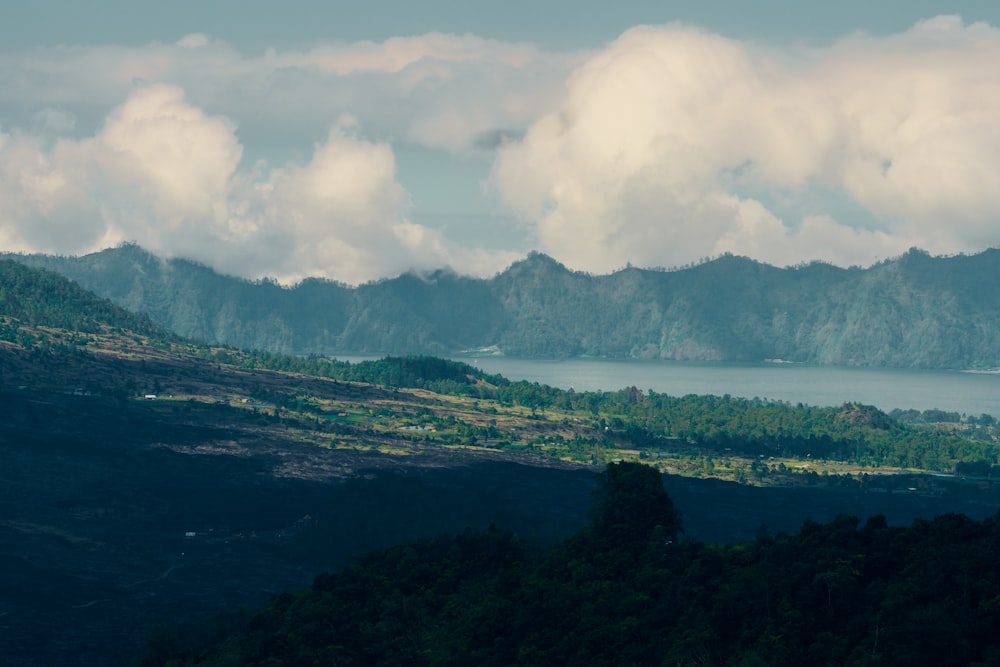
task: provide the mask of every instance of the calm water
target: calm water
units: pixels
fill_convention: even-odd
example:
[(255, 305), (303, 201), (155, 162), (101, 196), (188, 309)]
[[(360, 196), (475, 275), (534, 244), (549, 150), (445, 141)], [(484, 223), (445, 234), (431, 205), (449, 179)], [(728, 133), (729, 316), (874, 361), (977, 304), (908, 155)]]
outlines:
[(591, 359), (576, 359), (553, 361), (526, 360), (503, 357), (460, 358), (490, 373), (499, 373), (511, 379), (533, 381), (565, 389), (586, 390), (615, 390), (630, 386), (675, 395), (708, 394), (766, 398), (822, 406), (835, 406), (850, 400), (873, 405), (887, 411), (896, 408), (941, 409), (974, 415), (985, 413), (1000, 417), (1000, 374), (984, 374), (944, 371), (826, 367), (786, 364), (737, 364), (654, 361), (615, 361)]
[[(788, 364), (736, 364), (705, 362), (581, 359), (555, 360), (530, 360), (505, 357), (452, 357), (491, 373), (497, 373), (513, 380), (525, 380), (578, 391), (612, 391), (631, 386), (673, 395), (700, 394), (729, 395), (750, 398), (757, 397), (820, 406), (835, 406), (851, 401), (874, 405), (886, 411), (896, 408), (930, 409), (934, 408), (977, 416), (984, 413), (1000, 417), (1000, 373), (974, 373), (955, 371), (853, 368)], [(341, 356), (341, 360), (354, 362), (381, 358), (373, 356)]]

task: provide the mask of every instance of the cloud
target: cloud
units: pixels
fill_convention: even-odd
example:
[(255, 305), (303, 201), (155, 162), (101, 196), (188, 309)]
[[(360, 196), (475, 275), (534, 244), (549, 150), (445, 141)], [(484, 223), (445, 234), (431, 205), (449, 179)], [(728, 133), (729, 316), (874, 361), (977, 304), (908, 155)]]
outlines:
[[(731, 40), (682, 25), (634, 28), (582, 64), (569, 78), (565, 103), (533, 124), (522, 138), (502, 145), (489, 184), (502, 201), (536, 226), (539, 246), (572, 266), (595, 271), (612, 270), (627, 263), (669, 266), (728, 251), (783, 264), (818, 258), (844, 263), (864, 263), (917, 245), (944, 254), (1000, 244), (1000, 190), (993, 182), (1000, 171), (1000, 80), (994, 63), (1000, 62), (1000, 31), (984, 24), (964, 25), (957, 17), (938, 17), (889, 38), (854, 35), (824, 49), (779, 51)], [(863, 220), (839, 219), (823, 208), (782, 213), (784, 202), (810, 202), (819, 194), (852, 202), (865, 215)]]
[(127, 183), (138, 190), (137, 196), (145, 201), (159, 223), (172, 230), (207, 221), (218, 223), (227, 217), (225, 203), (231, 178), (240, 162), (242, 149), (234, 134), (232, 123), (221, 117), (210, 117), (187, 102), (181, 89), (163, 85), (153, 85), (138, 90), (111, 114), (98, 138), (100, 153), (95, 156), (108, 179), (116, 184)]
[(102, 121), (104, 111), (129, 95), (137, 84), (164, 83), (180, 86), (194, 105), (213, 113), (221, 113), (239, 122), (244, 140), (253, 143), (310, 142), (324, 135), (327, 127), (344, 113), (364, 119), (366, 131), (383, 139), (403, 140), (456, 152), (475, 150), (475, 137), (498, 128), (522, 128), (559, 102), (566, 73), (582, 57), (577, 53), (548, 53), (532, 45), (496, 41), (472, 35), (429, 34), (410, 37), (396, 37), (384, 41), (322, 44), (307, 50), (270, 50), (257, 54), (244, 54), (222, 41), (203, 34), (190, 34), (171, 44), (66, 46), (0, 53), (0, 111), (25, 113), (43, 108), (67, 109), (96, 128)]
[(5, 249), (65, 253), (86, 252), (131, 240), (159, 254), (196, 259), (225, 272), (248, 277), (273, 276), (287, 282), (313, 275), (357, 283), (417, 268), (429, 269), (449, 265), (468, 271), (487, 258), (496, 264), (502, 258), (480, 251), (457, 248), (438, 233), (408, 221), (409, 195), (396, 180), (394, 153), (389, 145), (364, 139), (349, 118), (334, 124), (307, 161), (274, 168), (261, 161), (251, 169), (240, 169), (242, 149), (233, 121), (193, 106), (179, 87), (157, 84), (140, 87), (108, 115), (97, 134), (79, 139), (60, 138), (49, 145), (41, 138), (21, 133), (0, 134), (0, 243)]
[(940, 254), (1000, 246), (1000, 122), (1000, 30), (940, 16), (892, 36), (851, 35), (825, 48), (767, 48), (680, 25), (635, 27), (599, 51), (551, 53), (532, 45), (436, 33), (371, 42), (321, 44), (312, 48), (247, 54), (200, 32), (167, 44), (43, 47), (0, 54), (0, 248), (78, 254), (130, 239), (166, 255), (190, 257), (232, 274), (294, 279), (312, 274), (353, 282), (449, 264), (457, 270), (487, 276), (511, 261), (511, 254), (459, 246), (434, 229), (417, 224), (413, 201), (434, 200), (407, 192), (398, 180), (395, 146), (414, 144), (463, 156), (434, 166), (442, 174), (495, 158), (486, 189), (496, 198), (472, 213), (506, 225), (510, 211), (520, 217), (515, 231), (492, 234), (506, 243), (516, 234), (575, 268), (602, 273), (627, 264), (669, 266), (728, 251), (786, 265), (816, 259), (859, 265), (918, 246)]

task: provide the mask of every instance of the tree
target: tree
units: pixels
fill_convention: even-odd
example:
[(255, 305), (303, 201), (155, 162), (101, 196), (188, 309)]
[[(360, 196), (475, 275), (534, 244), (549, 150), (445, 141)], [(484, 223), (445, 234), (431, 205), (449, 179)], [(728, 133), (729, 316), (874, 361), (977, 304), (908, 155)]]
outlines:
[(682, 530), (681, 519), (664, 488), (661, 474), (654, 468), (635, 462), (610, 463), (600, 475), (601, 486), (592, 519), (595, 536), (606, 546), (616, 548), (640, 547), (644, 545), (654, 530), (659, 526), (671, 540)]

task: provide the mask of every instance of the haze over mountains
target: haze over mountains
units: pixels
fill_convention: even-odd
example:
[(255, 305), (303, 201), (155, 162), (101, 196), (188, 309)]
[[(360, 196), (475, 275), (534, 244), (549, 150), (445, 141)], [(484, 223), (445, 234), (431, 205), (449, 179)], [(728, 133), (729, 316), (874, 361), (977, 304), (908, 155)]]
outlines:
[(354, 287), (312, 278), (288, 289), (270, 281), (251, 282), (222, 275), (202, 265), (181, 259), (163, 260), (132, 244), (84, 256), (6, 255), (14, 260), (62, 273), (84, 287), (189, 338), (232, 346), (304, 354), (446, 354), (485, 349), (525, 358), (597, 357), (737, 361), (776, 359), (816, 364), (937, 368), (994, 368), (1000, 366), (1000, 249), (973, 255), (934, 257), (915, 249), (900, 257), (866, 268), (840, 268), (821, 263), (782, 269), (731, 254), (693, 267), (670, 271), (629, 268), (601, 276), (571, 271), (546, 255), (534, 253), (490, 279), (469, 278), (444, 270), (419, 275), (414, 273)]

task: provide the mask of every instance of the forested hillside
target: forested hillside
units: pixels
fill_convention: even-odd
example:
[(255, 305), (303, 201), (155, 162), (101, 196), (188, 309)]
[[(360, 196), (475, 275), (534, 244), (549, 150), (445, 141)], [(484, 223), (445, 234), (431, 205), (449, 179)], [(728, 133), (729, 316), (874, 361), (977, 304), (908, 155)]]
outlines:
[(856, 517), (842, 516), (824, 526), (808, 520), (797, 534), (773, 537), (763, 532), (754, 542), (724, 547), (678, 539), (679, 519), (656, 471), (633, 463), (610, 465), (602, 475), (603, 493), (588, 527), (554, 549), (541, 553), (514, 536), (494, 530), (404, 545), (374, 554), (335, 574), (317, 576), (311, 589), (277, 596), (239, 632), (205, 647), (192, 641), (200, 633), (162, 634), (148, 643), (143, 665), (628, 665), (988, 665), (1000, 659), (996, 628), (1000, 620), (1000, 581), (995, 551), (1000, 534), (997, 518), (977, 522), (958, 514), (893, 529), (878, 515), (861, 525)]
[[(0, 259), (0, 340), (12, 340), (30, 335), (14, 326), (14, 321), (31, 326), (63, 329), (79, 333), (95, 333), (107, 329), (127, 330), (136, 334), (153, 335), (167, 341), (176, 337), (168, 331), (153, 323), (148, 316), (130, 312), (84, 289), (57, 273), (33, 269), (9, 260)], [(22, 343), (30, 343), (26, 338)]]
[[(614, 461), (645, 461), (666, 472), (689, 537), (728, 543), (753, 537), (764, 524), (777, 531), (794, 530), (806, 516), (828, 521), (840, 513), (885, 514), (889, 526), (956, 510), (981, 520), (996, 513), (998, 466), (995, 419), (933, 411), (892, 413), (853, 403), (830, 409), (730, 397), (674, 396), (630, 388), (614, 392), (576, 392), (490, 375), (465, 363), (424, 356), (392, 357), (352, 364), (327, 358), (203, 346), (176, 337), (53, 273), (0, 262), (0, 403), (0, 460), (4, 460), (0, 552), (11, 582), (0, 599), (0, 651), (11, 664), (119, 664), (156, 622), (181, 622), (216, 609), (261, 604), (266, 593), (299, 588), (319, 569), (335, 569), (362, 552), (407, 540), (496, 525), (492, 536), (393, 551), (382, 571), (380, 557), (366, 563), (380, 582), (400, 568), (416, 577), (387, 598), (369, 597), (374, 607), (337, 617), (355, 652), (394, 638), (397, 607), (413, 582), (430, 582), (442, 573), (446, 587), (465, 579), (524, 593), (513, 601), (524, 631), (539, 653), (523, 656), (536, 664), (557, 664), (576, 646), (598, 636), (610, 664), (624, 664), (634, 628), (661, 628), (660, 619), (632, 621), (630, 608), (608, 638), (598, 622), (620, 591), (627, 602), (649, 582), (641, 573), (659, 567), (629, 545), (643, 544), (644, 518), (669, 517), (653, 541), (672, 539), (677, 517), (659, 500), (641, 507), (603, 503), (590, 533), (552, 556), (562, 569), (536, 571), (538, 551), (496, 537), (509, 531), (550, 545), (583, 525), (594, 471)], [(786, 606), (754, 606), (744, 631), (753, 638), (762, 630), (757, 611), (805, 616), (803, 634), (779, 638), (799, 665), (826, 613), (870, 612), (840, 603), (839, 570), (795, 571)], [(782, 570), (781, 554), (764, 545), (751, 562), (778, 562), (777, 569), (739, 572), (743, 551), (698, 547), (673, 540), (695, 583), (708, 576), (701, 599), (697, 587), (678, 589), (678, 600), (699, 599), (714, 634), (727, 627), (727, 587), (713, 593), (718, 553), (733, 554), (736, 577), (729, 585), (743, 600), (747, 582)], [(403, 606), (430, 620), (443, 603), (473, 610), (474, 625), (440, 616), (441, 637), (403, 635), (405, 642), (448, 652), (490, 652), (465, 635), (511, 603), (474, 586), (435, 601), (421, 590)], [(560, 605), (586, 611), (587, 624), (530, 631), (539, 615), (565, 608), (532, 607), (571, 575), (582, 587), (567, 589)], [(987, 656), (963, 622), (947, 628), (942, 641), (966, 641), (961, 658)], [(962, 600), (946, 614), (990, 620), (991, 598), (973, 609)], [(947, 588), (991, 573), (977, 561), (955, 579), (929, 579)], [(746, 646), (723, 634), (707, 648), (717, 655), (741, 655)], [(494, 577), (489, 564), (510, 545), (516, 571)], [(835, 652), (863, 641), (855, 628), (838, 626)], [(675, 639), (700, 634), (707, 627), (696, 618), (680, 621)], [(812, 562), (813, 552), (778, 539), (794, 562)], [(981, 538), (988, 528), (964, 522), (936, 524)], [(911, 621), (885, 611), (881, 633)], [(317, 626), (296, 611), (286, 620), (304, 631)], [(326, 581), (333, 589), (357, 587), (349, 577)], [(451, 637), (458, 643), (432, 647), (428, 642)], [(903, 577), (897, 601), (913, 582)], [(403, 664), (413, 664), (410, 654), (393, 654)], [(936, 624), (939, 610), (920, 610)], [(253, 664), (251, 654), (229, 664)]]
[(479, 280), (441, 271), (423, 275), (409, 274), (355, 288), (313, 278), (288, 289), (270, 281), (250, 282), (220, 275), (191, 261), (158, 259), (137, 247), (128, 245), (82, 257), (8, 256), (17, 261), (63, 273), (81, 285), (184, 336), (211, 343), (281, 352), (337, 354), (447, 354), (490, 347), (510, 356), (544, 358), (581, 356), (741, 361), (779, 359), (818, 364), (942, 368), (992, 368), (1000, 366), (1000, 249), (971, 256), (933, 257), (916, 250), (872, 267), (843, 269), (820, 263), (782, 269), (732, 255), (674, 272), (628, 268), (603, 277), (570, 271), (546, 255), (532, 254), (491, 279)]

